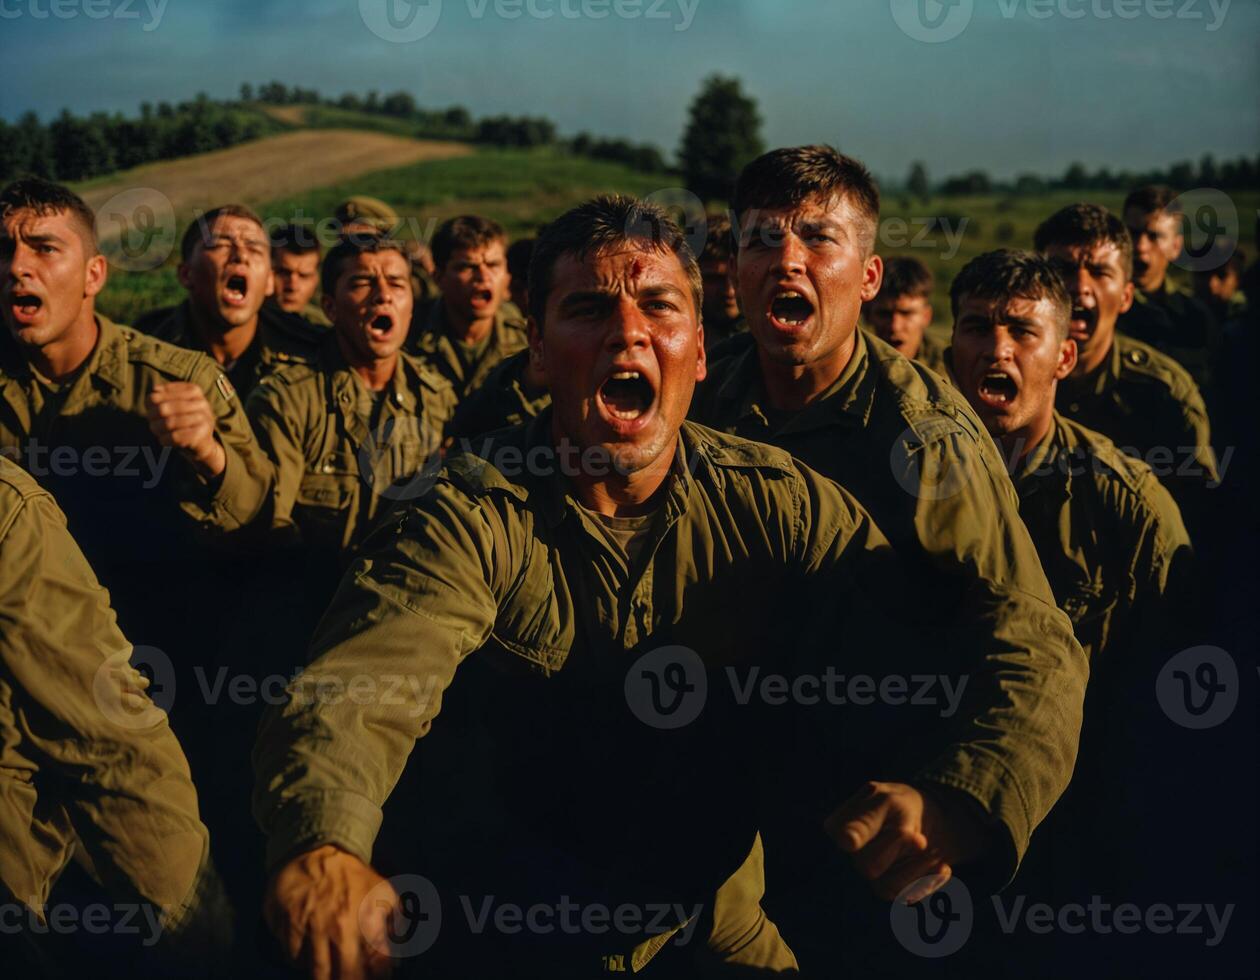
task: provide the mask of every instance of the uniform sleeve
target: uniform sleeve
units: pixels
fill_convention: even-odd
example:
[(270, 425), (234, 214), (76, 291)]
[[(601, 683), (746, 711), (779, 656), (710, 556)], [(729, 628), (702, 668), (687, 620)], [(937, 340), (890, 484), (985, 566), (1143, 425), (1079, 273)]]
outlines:
[(384, 802), (399, 777), (416, 739), (427, 733), (460, 661), (487, 641), (501, 600), (519, 572), (527, 539), (515, 512), (484, 497), (471, 497), (442, 478), (426, 496), (368, 537), (362, 554), (348, 572), (313, 637), (310, 666), (289, 685), (287, 705), (270, 709), (262, 721), (254, 752), (254, 814), (268, 837), (267, 860), (271, 867), (301, 851), (330, 842), (369, 862)]
[(271, 466), (254, 436), (239, 396), (219, 369), (207, 358), (202, 358), (192, 380), (201, 386), (216, 416), (216, 434), (226, 453), (226, 469), (216, 481), (191, 480), (192, 487), (181, 502), (184, 511), (204, 526), (223, 532), (240, 530), (258, 519), (270, 502), (273, 474)]
[(299, 413), (283, 382), (264, 381), (251, 393), (246, 406), (247, 414), (262, 449), (274, 468), (273, 496), (270, 517), (271, 528), (281, 530), (295, 528), (292, 516), (294, 503), (306, 469), (304, 427), (305, 413)]
[(1003, 881), (1012, 877), (1035, 829), (1070, 782), (1078, 748), (1089, 665), (1065, 613), (1058, 608), (1034, 545), (1019, 514), (1017, 496), (992, 447), (959, 430), (942, 432), (907, 454), (898, 480), (915, 501), (914, 527), (931, 575), (944, 584), (953, 608), (928, 607), (939, 620), (930, 624), (943, 647), (940, 663), (949, 663), (966, 685), (942, 748), (923, 760), (912, 780), (946, 786), (970, 796), (1000, 832), (1004, 853), (990, 854), (991, 872)]
[(21, 742), (50, 783), (67, 787), (60, 801), (105, 886), (115, 895), (134, 895), (177, 912), (192, 901), (194, 885), (208, 852), (208, 832), (199, 819), (198, 804), (186, 760), (163, 712), (142, 693), (138, 674), (126, 663), (132, 650), (119, 630), (108, 597), (66, 529), (64, 517), (49, 496), (29, 496), (0, 540), (0, 666), (13, 690), (12, 721)]

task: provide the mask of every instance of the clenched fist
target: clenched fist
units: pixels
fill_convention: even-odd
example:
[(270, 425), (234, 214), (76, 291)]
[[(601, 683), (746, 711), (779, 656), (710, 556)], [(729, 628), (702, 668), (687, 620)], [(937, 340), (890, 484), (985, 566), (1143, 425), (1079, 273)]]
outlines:
[(200, 387), (192, 382), (171, 382), (156, 386), (148, 398), (147, 411), (151, 431), (161, 445), (174, 448), (186, 457), (202, 477), (212, 479), (221, 475), (226, 467), (226, 453), (216, 434), (216, 419), (208, 400)]
[(976, 858), (984, 848), (984, 830), (963, 806), (946, 807), (945, 802), (961, 802), (945, 796), (938, 798), (905, 784), (870, 782), (841, 805), (826, 821), (825, 829), (843, 851), (853, 855), (854, 865), (881, 897), (891, 900), (921, 878), (929, 879), (904, 897), (908, 904), (914, 904), (945, 885), (951, 877), (953, 865)]
[[(269, 881), (264, 902), (264, 917), (288, 958), (316, 980), (386, 977), (394, 964), (386, 952), (389, 948), (387, 927), (399, 904), (385, 879), (358, 858), (329, 844), (299, 855), (282, 867)], [(391, 897), (393, 901), (374, 901), (364, 905), (364, 899), (384, 882), (387, 888), (377, 891)]]

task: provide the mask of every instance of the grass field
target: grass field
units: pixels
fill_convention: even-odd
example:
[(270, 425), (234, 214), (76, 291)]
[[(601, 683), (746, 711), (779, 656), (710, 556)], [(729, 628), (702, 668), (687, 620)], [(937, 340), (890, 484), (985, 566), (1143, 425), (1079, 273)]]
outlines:
[[(498, 150), (416, 140), (369, 131), (301, 129), (200, 157), (149, 166), (87, 185), (83, 192), (94, 205), (129, 187), (157, 187), (174, 201), (180, 229), (194, 212), (231, 200), (252, 204), (269, 220), (325, 220), (339, 201), (358, 193), (386, 199), (405, 220), (403, 237), (428, 238), (440, 220), (462, 213), (480, 213), (500, 221), (512, 236), (526, 235), (567, 208), (602, 191), (646, 195), (670, 186), (671, 177), (639, 173), (620, 165), (568, 155), (555, 150)], [(883, 256), (912, 255), (924, 261), (936, 276), (937, 329), (948, 327), (948, 285), (969, 258), (996, 247), (1030, 247), (1036, 225), (1057, 208), (1084, 198), (1118, 210), (1123, 194), (1058, 192), (1035, 197), (988, 196), (923, 200), (886, 195), (878, 249)], [(124, 322), (149, 309), (181, 300), (183, 293), (175, 278), (175, 255), (151, 272), (129, 272), (114, 267), (99, 306), (106, 315)], [(1256, 255), (1255, 227), (1260, 191), (1235, 195), (1241, 243), (1250, 260)], [(362, 115), (323, 109), (358, 127)], [(300, 121), (310, 124), (308, 109)]]

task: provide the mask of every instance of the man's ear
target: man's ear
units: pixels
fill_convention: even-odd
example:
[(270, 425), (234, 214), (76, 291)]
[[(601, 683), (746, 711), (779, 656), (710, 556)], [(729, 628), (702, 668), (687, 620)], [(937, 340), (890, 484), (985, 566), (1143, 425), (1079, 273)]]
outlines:
[(100, 293), (106, 284), (108, 276), (108, 263), (105, 257), (99, 253), (89, 258), (85, 271), (84, 295), (88, 298), (94, 297)]
[(874, 299), (879, 293), (882, 282), (884, 267), (882, 257), (877, 254), (872, 254), (866, 261), (864, 268), (864, 273), (860, 296), (863, 302), (868, 302)]
[(187, 290), (191, 289), (192, 274), (190, 269), (186, 263), (180, 262), (177, 268), (177, 278), (181, 286)]
[(269, 297), (275, 294), (275, 279), (274, 270), (269, 268), (267, 274), (266, 286), (264, 295)]
[(697, 330), (697, 364), (695, 380), (699, 382), (703, 381), (707, 375), (707, 358), (704, 328), (702, 316), (699, 316)]
[(1078, 349), (1075, 339), (1068, 338), (1061, 342), (1059, 361), (1054, 375), (1056, 382), (1066, 379), (1076, 367), (1078, 356)]
[(335, 305), (335, 297), (321, 292), (320, 305), (325, 315), (330, 321), (334, 321)]
[(1122, 315), (1130, 310), (1133, 304), (1135, 296), (1135, 287), (1133, 281), (1129, 280), (1125, 285), (1119, 312)]

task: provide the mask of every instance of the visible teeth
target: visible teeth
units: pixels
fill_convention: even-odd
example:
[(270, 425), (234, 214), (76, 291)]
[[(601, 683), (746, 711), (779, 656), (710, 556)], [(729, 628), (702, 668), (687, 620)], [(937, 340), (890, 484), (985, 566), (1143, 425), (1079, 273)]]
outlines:
[(617, 410), (610, 407), (607, 409), (613, 417), (620, 420), (631, 421), (636, 419), (642, 415), (642, 411), (638, 409), (624, 410)]
[(622, 381), (637, 380), (640, 376), (638, 372), (630, 371), (625, 371), (621, 372), (615, 372), (610, 376), (614, 380)]
[(776, 296), (776, 299), (790, 299), (803, 298), (799, 292), (791, 290), (779, 292)]

